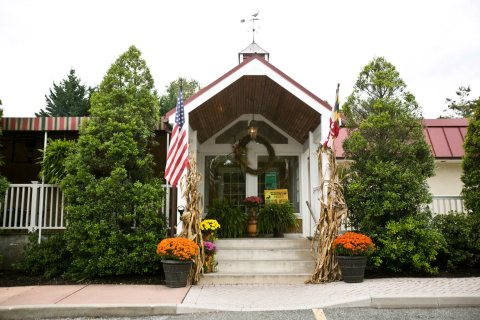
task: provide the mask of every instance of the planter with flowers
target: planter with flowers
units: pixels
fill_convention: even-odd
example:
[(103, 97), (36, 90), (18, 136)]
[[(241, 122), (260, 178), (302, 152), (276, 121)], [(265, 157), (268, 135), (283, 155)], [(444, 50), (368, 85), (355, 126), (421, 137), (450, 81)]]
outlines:
[(203, 243), (205, 255), (205, 261), (203, 267), (204, 274), (205, 273), (209, 273), (216, 272), (217, 261), (216, 260), (216, 255), (215, 255), (217, 247), (216, 246), (213, 242), (208, 241), (204, 241)]
[(346, 232), (336, 238), (332, 244), (332, 248), (336, 254), (342, 277), (344, 282), (353, 283), (362, 282), (364, 278), (364, 274), (368, 256), (370, 256), (375, 250), (375, 246), (370, 237), (356, 232)]
[(250, 196), (246, 198), (245, 198), (244, 202), (247, 208), (248, 212), (248, 217), (247, 232), (248, 236), (252, 237), (256, 237), (257, 235), (257, 212), (259, 208), (262, 203), (263, 202), (261, 198), (256, 196)]
[(216, 240), (218, 236), (217, 235), (220, 228), (221, 227), (217, 220), (213, 219), (204, 219), (206, 220), (202, 220), (200, 227), (202, 233), (202, 237), (204, 241), (208, 241), (212, 242)]
[(168, 238), (161, 241), (157, 246), (157, 254), (159, 254), (162, 260), (162, 263), (165, 275), (166, 286), (175, 288), (178, 287), (185, 287), (187, 284), (189, 275), (193, 260), (199, 253), (199, 247), (194, 241), (189, 239), (179, 237), (177, 238)]

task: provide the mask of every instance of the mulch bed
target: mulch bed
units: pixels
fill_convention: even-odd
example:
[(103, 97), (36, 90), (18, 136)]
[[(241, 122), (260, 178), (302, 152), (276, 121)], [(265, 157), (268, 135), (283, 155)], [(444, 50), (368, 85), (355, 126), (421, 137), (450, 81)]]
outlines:
[(126, 276), (110, 277), (90, 279), (79, 281), (74, 281), (66, 279), (62, 277), (58, 277), (47, 279), (41, 276), (27, 275), (17, 271), (5, 270), (0, 270), (0, 287), (26, 286), (45, 285), (67, 285), (90, 284), (138, 284), (161, 285), (165, 284), (163, 275)]

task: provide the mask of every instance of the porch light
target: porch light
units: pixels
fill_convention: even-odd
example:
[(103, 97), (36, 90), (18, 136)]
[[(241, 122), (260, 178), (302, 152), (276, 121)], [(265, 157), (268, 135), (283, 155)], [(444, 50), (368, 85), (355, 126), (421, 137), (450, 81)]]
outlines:
[(251, 139), (255, 140), (257, 135), (258, 128), (256, 124), (255, 120), (251, 120), (249, 125), (248, 128), (248, 134), (250, 135)]

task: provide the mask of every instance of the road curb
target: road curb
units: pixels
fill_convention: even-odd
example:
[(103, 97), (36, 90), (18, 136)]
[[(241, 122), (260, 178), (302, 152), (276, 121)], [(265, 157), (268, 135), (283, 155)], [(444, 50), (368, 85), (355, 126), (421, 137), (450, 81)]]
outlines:
[(67, 317), (124, 317), (139, 316), (168, 315), (177, 314), (177, 304), (143, 305), (114, 305), (110, 304), (106, 305), (65, 305), (52, 304), (48, 305), (9, 306), (5, 307), (0, 307), (0, 319), (13, 320), (46, 318)]

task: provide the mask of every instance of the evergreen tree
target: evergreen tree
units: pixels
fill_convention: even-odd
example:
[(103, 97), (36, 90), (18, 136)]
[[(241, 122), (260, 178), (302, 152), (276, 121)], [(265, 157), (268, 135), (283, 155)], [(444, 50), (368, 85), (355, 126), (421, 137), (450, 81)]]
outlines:
[(71, 69), (67, 79), (63, 80), (59, 85), (53, 83), (53, 90), (50, 88), (50, 94), (45, 96), (47, 104), (45, 110), (41, 109), (39, 113), (35, 113), (37, 117), (44, 117), (75, 116), (88, 116), (90, 106), (89, 97), (93, 90), (92, 88), (87, 88), (80, 83), (80, 79), (76, 77), (75, 70)]
[[(470, 100), (469, 96), (471, 92), (470, 86), (464, 87), (466, 86), (460, 86), (456, 94), (459, 100), (458, 101), (451, 98), (447, 98), (446, 102), (448, 105), (448, 109), (450, 113), (443, 116), (443, 117), (448, 118), (456, 117), (467, 118), (473, 115), (477, 100)], [(448, 112), (445, 109), (444, 112)]]
[(149, 151), (154, 135), (154, 130), (159, 121), (158, 98), (150, 72), (138, 49), (132, 46), (113, 63), (96, 92), (92, 95), (91, 118), (82, 128), (73, 152), (67, 157), (66, 164), (67, 176), (62, 182), (67, 204), (68, 218), (68, 226), (65, 232), (68, 248), (72, 255), (72, 262), (70, 272), (74, 277), (84, 277), (150, 273), (158, 271), (160, 263), (155, 251), (157, 242), (165, 236), (165, 224), (158, 211), (162, 203), (162, 192), (161, 181), (152, 177), (153, 165), (153, 158)]
[(389, 221), (398, 221), (405, 217), (419, 213), (431, 200), (426, 179), (434, 174), (434, 160), (429, 147), (423, 136), (420, 109), (413, 95), (406, 90), (406, 86), (393, 65), (380, 57), (372, 60), (361, 72), (356, 82), (352, 93), (343, 107), (349, 129), (349, 136), (343, 145), (347, 159), (352, 160), (351, 171), (345, 187), (345, 196), (349, 210), (349, 216), (355, 227), (370, 234), (374, 237), (380, 234)]
[(465, 153), (462, 164), (463, 172), (461, 179), (464, 184), (462, 194), (467, 208), (480, 217), (480, 97), (467, 103), (471, 106), (472, 113), (468, 120), (468, 127), (465, 139), (464, 146)]
[(160, 97), (160, 115), (164, 116), (167, 112), (176, 107), (178, 91), (181, 81), (182, 85), (182, 93), (184, 101), (185, 101), (193, 95), (200, 89), (200, 85), (197, 81), (192, 79), (188, 80), (180, 77), (176, 80), (171, 82), (166, 88), (166, 93)]

